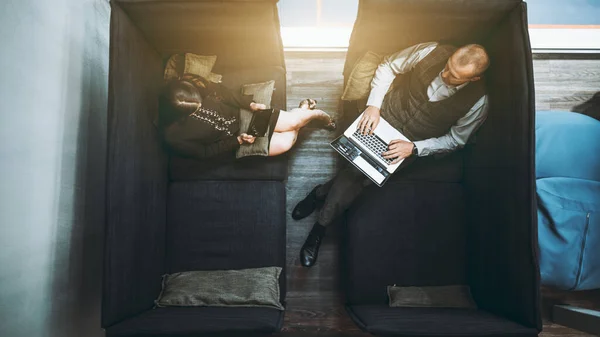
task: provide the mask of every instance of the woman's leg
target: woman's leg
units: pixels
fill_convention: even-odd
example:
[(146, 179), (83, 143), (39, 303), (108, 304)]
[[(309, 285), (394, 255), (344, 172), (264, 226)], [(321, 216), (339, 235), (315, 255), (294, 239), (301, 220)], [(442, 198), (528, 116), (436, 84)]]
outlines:
[(290, 150), (296, 142), (298, 134), (298, 130), (292, 130), (294, 131), (280, 132), (274, 132), (271, 138), (269, 148), (269, 156), (275, 156), (280, 155)]
[(281, 109), (280, 114), (275, 127), (275, 132), (285, 132), (290, 131), (297, 130), (303, 127), (307, 124), (314, 119), (322, 120), (326, 124), (331, 123), (331, 116), (321, 110), (316, 109), (312, 110), (308, 109), (295, 108), (288, 112)]

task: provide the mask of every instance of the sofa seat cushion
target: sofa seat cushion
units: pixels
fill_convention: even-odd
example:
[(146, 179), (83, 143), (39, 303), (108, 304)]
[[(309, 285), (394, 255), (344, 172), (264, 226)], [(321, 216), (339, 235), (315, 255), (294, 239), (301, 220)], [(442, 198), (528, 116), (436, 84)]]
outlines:
[(533, 337), (538, 335), (537, 330), (525, 327), (501, 317), (480, 310), (470, 309), (440, 308), (391, 308), (385, 305), (354, 305), (347, 306), (347, 310), (354, 322), (363, 330), (381, 336), (408, 336), (412, 337), (419, 336), (484, 336), (489, 337), (496, 336)]
[[(235, 151), (211, 158), (200, 160), (172, 155), (169, 164), (169, 173), (172, 181), (206, 180), (273, 180), (282, 181), (287, 179), (288, 158), (286, 154), (275, 157), (251, 157), (239, 159), (235, 159)], [(230, 68), (218, 69), (218, 61), (217, 64), (218, 72), (223, 75), (223, 84), (233, 90), (241, 90), (242, 85), (275, 80), (275, 90), (272, 97), (271, 106), (278, 109), (286, 109), (286, 73), (284, 67), (262, 67), (254, 69), (238, 69)]]
[(202, 335), (213, 336), (231, 336), (235, 334), (242, 336), (249, 336), (253, 334), (266, 334), (279, 331), (282, 325), (284, 312), (276, 309), (266, 308), (230, 308), (200, 307), (182, 308), (170, 307), (152, 309), (144, 312), (137, 316), (125, 320), (106, 329), (107, 337), (138, 337), (158, 336), (162, 337), (173, 336), (198, 336)]
[(346, 296), (349, 304), (388, 304), (386, 289), (389, 285), (408, 286), (434, 286), (467, 284), (466, 273), (466, 248), (467, 226), (465, 219), (463, 187), (459, 184), (415, 182), (389, 182), (381, 188), (374, 186), (367, 188), (360, 198), (354, 203), (346, 217), (345, 249), (346, 281)]
[(265, 267), (280, 267), (284, 268), (279, 278), (281, 298), (283, 304), (285, 296), (286, 226), (286, 208), (285, 187), (283, 183), (271, 181), (196, 181), (171, 183), (168, 194), (166, 242), (167, 256), (167, 273), (202, 270), (230, 270)]

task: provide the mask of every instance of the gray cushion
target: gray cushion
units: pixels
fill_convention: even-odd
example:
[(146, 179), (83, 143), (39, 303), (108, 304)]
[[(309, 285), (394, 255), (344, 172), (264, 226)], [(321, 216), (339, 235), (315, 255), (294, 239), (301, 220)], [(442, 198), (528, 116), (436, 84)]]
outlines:
[(418, 307), (473, 308), (477, 307), (473, 299), (468, 286), (462, 285), (449, 285), (449, 286), (411, 287), (387, 286), (390, 307)]
[(174, 306), (188, 307), (201, 306), (232, 307), (269, 307), (281, 310), (285, 309), (279, 301), (280, 291), (278, 282), (282, 267), (264, 267), (236, 270), (191, 271), (170, 274), (163, 277), (163, 287), (159, 297), (156, 301), (157, 307)]

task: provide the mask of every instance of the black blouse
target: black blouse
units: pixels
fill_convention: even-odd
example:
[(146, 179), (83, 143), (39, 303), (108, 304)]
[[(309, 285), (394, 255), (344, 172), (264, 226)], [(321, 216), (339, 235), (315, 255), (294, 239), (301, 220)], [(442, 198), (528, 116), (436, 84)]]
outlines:
[[(243, 96), (220, 84), (212, 83), (196, 79), (196, 84), (203, 98), (202, 107), (192, 114), (175, 121), (164, 129), (165, 140), (172, 150), (182, 156), (198, 158), (205, 158), (232, 151), (239, 147), (237, 137), (239, 133), (240, 121), (240, 108), (249, 109), (252, 102), (252, 96)], [(198, 85), (198, 81), (202, 82), (205, 87)]]

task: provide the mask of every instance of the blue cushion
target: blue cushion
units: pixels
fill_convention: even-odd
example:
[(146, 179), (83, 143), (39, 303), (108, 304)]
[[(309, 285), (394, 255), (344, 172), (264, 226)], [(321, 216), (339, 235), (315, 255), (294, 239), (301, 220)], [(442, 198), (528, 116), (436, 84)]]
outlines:
[(600, 155), (600, 122), (587, 116), (570, 112), (544, 111), (536, 114), (536, 166), (538, 203), (538, 229), (540, 253), (540, 269), (543, 284), (569, 290), (584, 290), (600, 288), (600, 256), (597, 252), (600, 245)]
[(600, 255), (597, 251), (600, 247), (600, 182), (570, 178), (545, 178), (537, 181), (537, 191), (539, 200), (538, 209), (540, 256), (540, 265), (542, 280), (544, 284), (570, 290), (584, 290), (600, 288)]
[(538, 111), (536, 115), (536, 175), (537, 179), (549, 177), (567, 177), (600, 181), (600, 122), (588, 116), (576, 113), (564, 111)]

